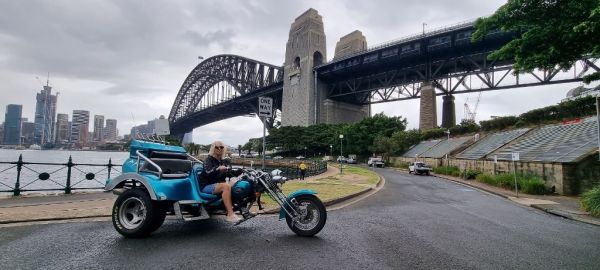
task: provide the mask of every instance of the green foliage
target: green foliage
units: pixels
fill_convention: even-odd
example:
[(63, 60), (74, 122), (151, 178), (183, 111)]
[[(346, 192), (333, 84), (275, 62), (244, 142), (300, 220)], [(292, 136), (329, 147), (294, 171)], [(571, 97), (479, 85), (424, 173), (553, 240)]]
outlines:
[[(527, 72), (538, 68), (544, 70), (567, 69), (577, 60), (589, 55), (596, 56), (600, 55), (600, 5), (598, 0), (565, 0), (555, 1), (533, 0), (509, 0), (506, 4), (501, 7), (490, 17), (478, 19), (475, 24), (475, 31), (473, 35), (473, 40), (485, 39), (486, 34), (496, 29), (514, 33), (517, 37), (489, 56), (490, 60), (499, 60), (514, 59), (515, 63), (513, 67), (516, 72)], [(600, 78), (599, 71), (590, 76), (586, 76), (586, 81), (596, 80)]]
[(463, 176), (464, 176), (465, 179), (476, 179), (477, 176), (481, 174), (482, 174), (482, 172), (478, 170), (472, 170), (468, 169), (470, 170), (465, 171)]
[[(343, 152), (346, 156), (349, 153), (365, 156), (370, 156), (371, 154), (369, 147), (374, 146), (374, 140), (378, 137), (384, 137), (389, 138), (396, 132), (405, 130), (407, 122), (403, 117), (389, 117), (380, 112), (372, 117), (366, 118), (359, 122), (354, 124), (337, 124), (333, 125), (323, 124), (319, 124), (306, 127), (295, 126), (289, 127), (284, 127), (270, 130), (266, 139), (268, 148), (280, 147), (282, 150), (290, 155), (304, 154), (304, 147), (307, 147), (307, 155), (329, 154), (332, 151), (334, 156), (340, 154), (340, 147), (343, 147)], [(387, 146), (394, 145), (391, 150), (395, 149), (395, 144), (390, 144), (386, 141)], [(340, 134), (344, 135), (343, 141), (338, 138)], [(385, 154), (385, 152), (376, 152), (379, 154)], [(370, 149), (380, 151), (382, 149)], [(390, 154), (389, 149), (385, 150)], [(343, 146), (339, 145), (343, 142)]]
[(600, 186), (598, 186), (582, 194), (581, 199), (581, 207), (586, 211), (590, 212), (592, 215), (600, 217)]
[(480, 121), (480, 123), (482, 130), (486, 131), (497, 130), (502, 130), (512, 126), (518, 121), (517, 117), (513, 116), (507, 116), (503, 117), (498, 117), (494, 119), (482, 121)]
[[(544, 183), (544, 181), (540, 177), (536, 176), (517, 176), (517, 182), (518, 188), (521, 192), (529, 194), (538, 194), (540, 195), (548, 193)], [(515, 188), (514, 175), (512, 174), (500, 174), (495, 176), (484, 174), (480, 174), (476, 176), (477, 181), (487, 184), (513, 190)]]
[(423, 140), (427, 140), (435, 138), (439, 138), (443, 136), (446, 136), (446, 132), (445, 134), (446, 129), (441, 128), (438, 128), (434, 129), (430, 129), (422, 132), (421, 135), (422, 133), (421, 139)]
[(381, 153), (383, 157), (385, 160), (389, 160), (389, 157), (395, 153), (397, 149), (397, 145), (392, 138), (383, 136), (377, 136), (374, 140), (372, 145), (367, 148), (373, 153)]
[(395, 165), (393, 166), (398, 167), (404, 169), (408, 169), (409, 165), (409, 163), (407, 162), (400, 161), (393, 164)]
[(460, 176), (461, 172), (460, 172), (459, 168), (458, 168), (454, 166), (438, 166), (440, 167), (433, 168), (434, 173), (439, 174), (449, 175), (456, 176)]
[(396, 153), (401, 154), (405, 152), (412, 146), (418, 144), (421, 140), (421, 132), (417, 129), (406, 131), (398, 131), (392, 134), (392, 139), (396, 146)]

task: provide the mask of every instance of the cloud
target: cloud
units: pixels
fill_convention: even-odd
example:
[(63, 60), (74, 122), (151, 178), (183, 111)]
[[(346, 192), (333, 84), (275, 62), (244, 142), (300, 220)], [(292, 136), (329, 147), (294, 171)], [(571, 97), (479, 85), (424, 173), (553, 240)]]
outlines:
[[(35, 95), (41, 88), (35, 77), (44, 77), (49, 72), (54, 91), (60, 91), (57, 111), (71, 114), (73, 109), (85, 109), (95, 114), (117, 119), (121, 134), (128, 134), (132, 125), (144, 123), (161, 115), (168, 115), (176, 94), (189, 73), (198, 63), (198, 55), (207, 58), (220, 54), (235, 54), (277, 65), (283, 64), (290, 26), (294, 19), (311, 7), (316, 9), (323, 18), (327, 38), (328, 60), (333, 57), (334, 47), (339, 38), (357, 29), (364, 33), (370, 46), (420, 32), (425, 22), (427, 30), (490, 14), (506, 0), (482, 1), (471, 0), (456, 2), (438, 0), (429, 2), (384, 0), (372, 2), (358, 0), (342, 1), (284, 1), (270, 0), (228, 1), (208, 0), (140, 1), (128, 0), (54, 1), (32, 0), (27, 1), (0, 1), (0, 34), (0, 109), (11, 103), (23, 104), (23, 116), (33, 119), (35, 107)], [(484, 117), (498, 111), (513, 115), (528, 106), (541, 106), (557, 102), (565, 85), (547, 90), (509, 90), (484, 93), (479, 116)], [(255, 118), (239, 117), (222, 121), (196, 129), (194, 138), (202, 143), (209, 143), (216, 139), (222, 139), (232, 145), (243, 144), (249, 138), (262, 136), (262, 123)], [(418, 100), (373, 105), (373, 113), (382, 111), (390, 115), (401, 115), (408, 118), (410, 126), (418, 127)], [(462, 113), (463, 96), (456, 96), (457, 120)], [(0, 110), (0, 123), (5, 116)], [(441, 114), (441, 100), (437, 103)], [(535, 98), (536, 103), (526, 101)]]

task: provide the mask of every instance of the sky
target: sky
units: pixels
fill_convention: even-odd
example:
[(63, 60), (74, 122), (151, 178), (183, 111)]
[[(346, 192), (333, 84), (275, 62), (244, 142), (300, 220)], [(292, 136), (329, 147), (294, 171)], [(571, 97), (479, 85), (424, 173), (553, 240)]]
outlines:
[[(3, 112), (7, 104), (23, 104), (23, 116), (32, 121), (35, 111), (35, 96), (46, 82), (48, 72), (53, 92), (59, 92), (57, 112), (72, 115), (72, 111), (78, 109), (89, 110), (91, 115), (104, 115), (106, 119), (117, 119), (120, 135), (128, 134), (132, 126), (139, 125), (162, 115), (168, 116), (175, 97), (186, 77), (199, 62), (198, 55), (207, 58), (221, 54), (234, 54), (276, 65), (282, 65), (290, 27), (295, 18), (311, 7), (316, 9), (323, 18), (327, 44), (328, 60), (332, 59), (336, 41), (343, 36), (355, 30), (360, 30), (371, 46), (422, 32), (424, 22), (426, 31), (492, 14), (506, 0), (422, 1), (375, 0), (371, 1), (285, 1), (277, 0), (225, 1), (177, 0), (173, 1), (95, 0), (67, 1), (59, 0), (0, 1), (0, 107)], [(483, 92), (477, 112), (477, 121), (489, 119), (493, 115), (517, 115), (528, 110), (558, 103), (569, 90), (582, 84), (572, 83), (536, 87)], [(230, 145), (244, 144), (248, 139), (262, 136), (262, 124), (257, 118), (236, 117), (194, 129), (194, 142), (207, 144), (220, 139)], [(383, 112), (387, 115), (408, 118), (408, 128), (418, 128), (419, 99), (378, 104), (372, 105), (372, 114)], [(463, 118), (463, 105), (468, 97), (473, 107), (477, 93), (456, 95), (457, 123)], [(437, 97), (438, 122), (441, 122), (441, 98)], [(4, 112), (0, 114), (0, 122), (4, 122)]]

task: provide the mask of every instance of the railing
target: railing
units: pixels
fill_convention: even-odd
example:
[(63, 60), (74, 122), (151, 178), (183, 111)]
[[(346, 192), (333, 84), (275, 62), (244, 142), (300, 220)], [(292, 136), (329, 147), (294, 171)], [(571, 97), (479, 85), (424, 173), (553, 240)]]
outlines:
[(72, 190), (104, 189), (106, 180), (111, 178), (111, 173), (121, 173), (120, 166), (113, 164), (111, 159), (105, 164), (95, 164), (73, 163), (71, 156), (66, 163), (50, 163), (24, 162), (21, 154), (17, 162), (4, 162), (0, 161), (0, 193), (7, 192), (13, 193), (14, 196), (20, 196), (21, 192), (40, 191), (64, 191), (65, 194), (71, 194)]

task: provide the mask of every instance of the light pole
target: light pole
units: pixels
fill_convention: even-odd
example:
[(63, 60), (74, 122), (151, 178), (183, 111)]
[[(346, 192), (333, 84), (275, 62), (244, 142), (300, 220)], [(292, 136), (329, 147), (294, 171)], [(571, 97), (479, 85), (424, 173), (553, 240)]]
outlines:
[(205, 59), (201, 56), (198, 56), (199, 63), (203, 61), (201, 60)]
[(340, 141), (340, 161), (339, 159), (340, 165), (340, 173), (343, 173), (343, 166), (342, 162), (343, 154), (343, 139), (344, 135), (342, 134), (339, 135)]
[(447, 140), (449, 140), (449, 137), (450, 133), (449, 129), (446, 129), (448, 130), (443, 132), (447, 134)]
[(330, 145), (330, 156), (333, 157), (332, 152), (332, 145)]
[(306, 158), (307, 157), (306, 154), (307, 147), (305, 145), (304, 150), (304, 155), (305, 153), (304, 157)]

